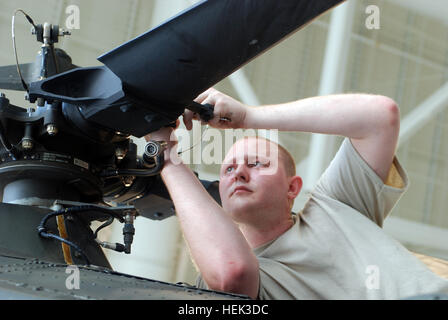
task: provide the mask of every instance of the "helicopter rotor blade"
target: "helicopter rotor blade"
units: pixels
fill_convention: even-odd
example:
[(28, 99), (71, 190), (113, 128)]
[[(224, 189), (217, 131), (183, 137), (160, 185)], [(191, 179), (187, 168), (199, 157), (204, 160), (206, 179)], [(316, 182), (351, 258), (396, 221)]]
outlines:
[(187, 105), (200, 93), (222, 80), (236, 70), (321, 14), (345, 0), (247, 0), (243, 1), (229, 0), (210, 0), (202, 1), (159, 26), (99, 57), (98, 60), (102, 62), (121, 79), (127, 91), (143, 100), (155, 100)]

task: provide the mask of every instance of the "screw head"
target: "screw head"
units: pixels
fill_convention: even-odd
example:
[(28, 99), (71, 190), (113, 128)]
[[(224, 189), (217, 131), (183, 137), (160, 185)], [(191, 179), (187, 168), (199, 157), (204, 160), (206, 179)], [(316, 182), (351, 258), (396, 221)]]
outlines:
[(115, 151), (116, 158), (119, 160), (121, 160), (126, 156), (127, 150), (126, 150), (122, 148), (117, 148)]
[(47, 124), (46, 130), (49, 135), (52, 136), (56, 135), (58, 132), (58, 128), (53, 124), (49, 124), (48, 126)]
[(122, 178), (122, 181), (125, 187), (129, 187), (132, 186), (133, 183), (135, 178), (134, 176), (126, 176)]
[(23, 149), (24, 149), (28, 150), (33, 148), (33, 142), (29, 139), (23, 139), (21, 143)]

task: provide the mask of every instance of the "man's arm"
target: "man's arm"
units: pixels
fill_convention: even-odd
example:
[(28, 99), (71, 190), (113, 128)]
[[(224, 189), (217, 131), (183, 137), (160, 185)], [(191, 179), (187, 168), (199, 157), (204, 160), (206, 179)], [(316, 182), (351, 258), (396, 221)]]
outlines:
[[(258, 294), (259, 278), (258, 261), (249, 245), (238, 227), (208, 193), (194, 174), (178, 157), (173, 142), (165, 152), (165, 163), (161, 175), (175, 206), (176, 212), (180, 225), (194, 261), (199, 269), (204, 280), (210, 289), (247, 295), (255, 299)], [(165, 128), (151, 135), (151, 139), (162, 141), (172, 141), (176, 140), (170, 128)]]
[[(361, 156), (378, 175), (385, 182), (395, 153), (399, 131), (399, 110), (395, 102), (388, 97), (366, 94), (345, 94), (314, 97), (277, 105), (254, 107), (246, 106), (235, 100), (213, 89), (209, 89), (198, 97), (196, 101), (200, 103), (209, 103), (215, 106), (215, 118), (209, 123), (213, 126), (220, 128), (278, 129), (282, 131), (295, 131), (339, 135), (350, 138), (353, 145)], [(191, 127), (192, 114), (188, 113), (184, 118), (187, 128)], [(220, 117), (231, 118), (231, 122), (218, 121)]]
[[(203, 104), (209, 103), (215, 106), (215, 117), (209, 122), (213, 127), (226, 128), (278, 129), (285, 131), (300, 131), (348, 136), (356, 149), (377, 174), (385, 181), (394, 155), (399, 129), (399, 112), (397, 106), (391, 99), (380, 96), (357, 94), (338, 95), (305, 99), (289, 103), (271, 106), (249, 107), (215, 90), (211, 89), (200, 95), (195, 101)], [(162, 177), (170, 193), (185, 237), (194, 260), (200, 270), (205, 281), (211, 289), (245, 294), (257, 298), (259, 282), (258, 262), (247, 242), (235, 223), (209, 195), (188, 167), (166, 156), (166, 162), (162, 172)], [(187, 110), (183, 116), (187, 129), (191, 129), (193, 114)], [(166, 127), (165, 134), (158, 132), (152, 139), (170, 141), (169, 134)], [(220, 121), (222, 117), (232, 121)]]

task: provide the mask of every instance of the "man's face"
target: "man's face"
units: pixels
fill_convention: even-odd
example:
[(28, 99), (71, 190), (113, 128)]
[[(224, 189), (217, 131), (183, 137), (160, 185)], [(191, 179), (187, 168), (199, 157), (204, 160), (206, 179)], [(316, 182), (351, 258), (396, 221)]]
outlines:
[(288, 179), (283, 162), (280, 159), (277, 145), (263, 139), (250, 138), (242, 139), (235, 143), (229, 151), (224, 160), (220, 174), (220, 182), (219, 186), (221, 199), (224, 210), (230, 213), (236, 222), (246, 222), (255, 217), (249, 213), (260, 211), (266, 212), (285, 206), (289, 206), (289, 201), (287, 196), (288, 190)]

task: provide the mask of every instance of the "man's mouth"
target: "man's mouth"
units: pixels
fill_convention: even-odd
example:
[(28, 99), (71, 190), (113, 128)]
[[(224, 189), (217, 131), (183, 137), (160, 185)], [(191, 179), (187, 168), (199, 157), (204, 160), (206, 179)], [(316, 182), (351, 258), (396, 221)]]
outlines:
[(230, 197), (237, 194), (240, 194), (252, 192), (253, 191), (248, 188), (243, 186), (239, 186), (235, 188), (231, 194)]

